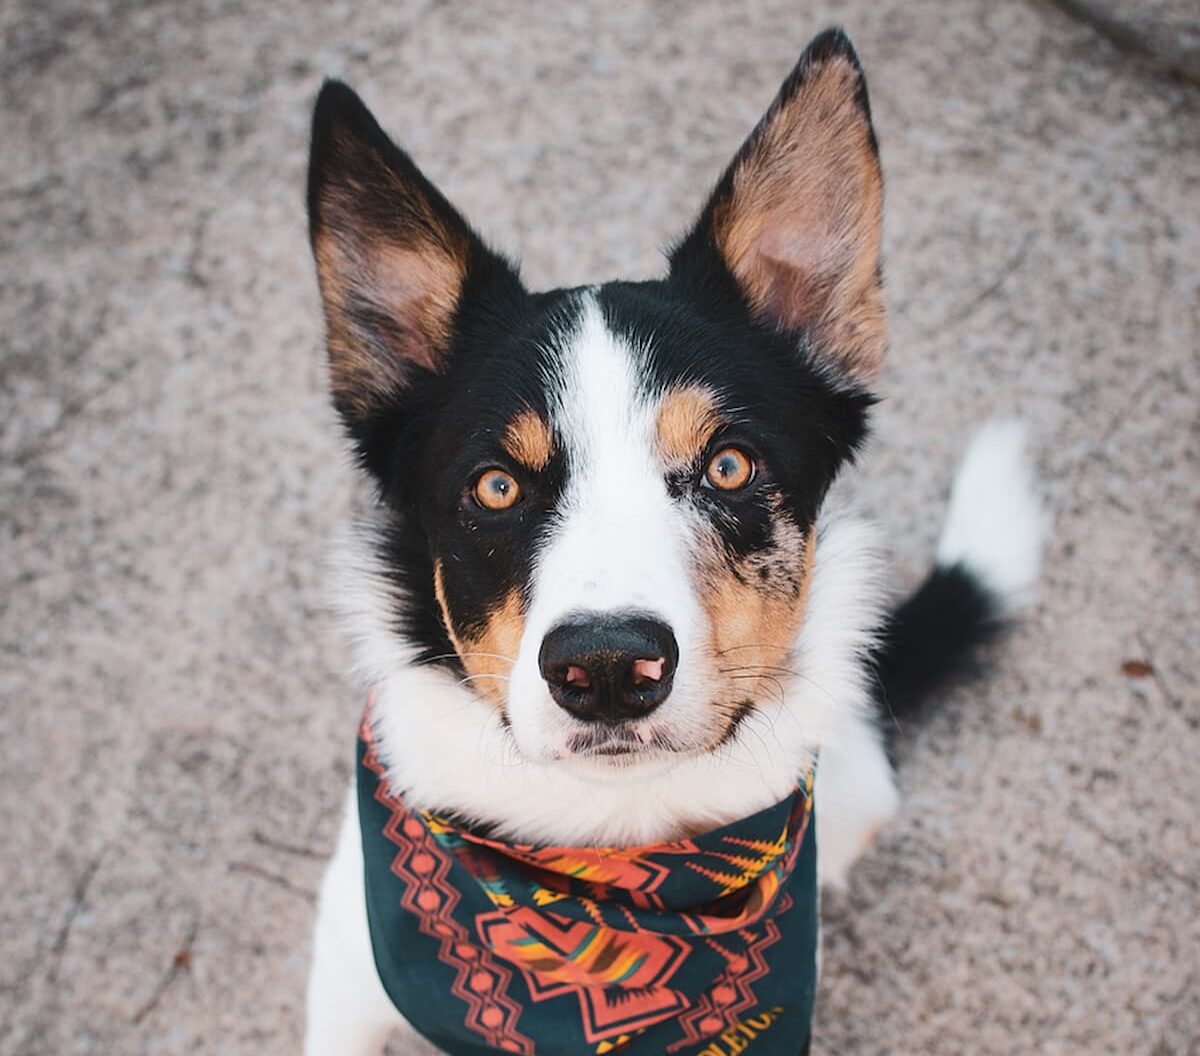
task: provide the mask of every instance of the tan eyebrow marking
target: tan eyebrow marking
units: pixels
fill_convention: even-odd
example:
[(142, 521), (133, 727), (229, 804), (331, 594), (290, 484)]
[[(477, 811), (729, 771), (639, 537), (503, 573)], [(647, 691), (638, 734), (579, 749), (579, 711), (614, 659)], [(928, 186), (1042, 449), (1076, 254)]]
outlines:
[(657, 448), (660, 456), (666, 465), (690, 464), (701, 455), (713, 435), (723, 422), (718, 410), (716, 396), (710, 389), (697, 385), (672, 388), (664, 395), (658, 410), (656, 424)]
[(549, 464), (553, 450), (553, 437), (548, 425), (539, 415), (529, 410), (524, 410), (509, 423), (501, 443), (510, 456), (531, 470), (542, 470)]

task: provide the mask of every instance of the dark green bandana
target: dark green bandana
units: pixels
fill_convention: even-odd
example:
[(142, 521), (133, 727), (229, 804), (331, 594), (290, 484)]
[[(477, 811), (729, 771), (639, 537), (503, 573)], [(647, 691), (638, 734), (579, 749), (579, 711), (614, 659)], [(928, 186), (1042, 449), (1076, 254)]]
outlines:
[(807, 1051), (816, 979), (817, 919), (816, 848), (812, 812), (812, 775), (786, 800), (743, 820), (689, 840), (629, 849), (577, 849), (508, 844), (476, 835), (428, 812), (409, 809), (387, 782), (367, 715), (360, 729), (358, 783), (368, 916), (374, 956), (382, 984), (404, 1019), (451, 1056), (499, 1051), (550, 1056), (656, 1053), (684, 1056), (733, 1056), (751, 1048), (754, 1056), (794, 1056)]

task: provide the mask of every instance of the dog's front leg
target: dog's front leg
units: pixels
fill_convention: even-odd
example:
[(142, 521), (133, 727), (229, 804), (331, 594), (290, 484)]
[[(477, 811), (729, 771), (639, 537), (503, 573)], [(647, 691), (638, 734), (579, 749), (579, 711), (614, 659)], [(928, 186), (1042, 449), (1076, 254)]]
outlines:
[(897, 812), (898, 800), (894, 774), (874, 722), (867, 716), (847, 710), (827, 744), (822, 746), (815, 784), (819, 876), (822, 886), (844, 887), (849, 868), (870, 846), (877, 832)]
[(373, 957), (366, 914), (362, 853), (356, 797), (352, 788), (334, 857), (328, 867), (322, 885), (314, 937), (312, 964), (308, 987), (305, 1056), (376, 1056), (381, 1052), (392, 1030), (403, 1023), (379, 981)]

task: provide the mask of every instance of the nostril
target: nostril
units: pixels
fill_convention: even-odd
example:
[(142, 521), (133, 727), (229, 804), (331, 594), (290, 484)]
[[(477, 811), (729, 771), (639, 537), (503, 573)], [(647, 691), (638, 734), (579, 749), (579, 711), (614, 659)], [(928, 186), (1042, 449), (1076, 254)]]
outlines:
[(632, 681), (637, 688), (644, 688), (662, 682), (666, 662), (665, 658), (661, 656), (655, 659), (638, 659), (634, 661), (631, 670)]
[(587, 671), (583, 667), (575, 665), (569, 665), (566, 670), (563, 680), (566, 686), (576, 689), (585, 689), (590, 687), (591, 683), (591, 679)]

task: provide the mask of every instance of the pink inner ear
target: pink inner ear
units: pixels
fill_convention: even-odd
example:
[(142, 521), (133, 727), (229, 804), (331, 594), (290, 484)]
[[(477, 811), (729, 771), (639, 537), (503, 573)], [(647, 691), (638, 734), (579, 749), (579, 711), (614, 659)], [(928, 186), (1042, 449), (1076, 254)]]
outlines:
[(449, 325), (465, 273), (465, 262), (431, 244), (406, 247), (384, 243), (372, 249), (371, 267), (364, 284), (374, 301), (399, 323), (406, 338), (403, 347), (395, 350), (397, 355), (427, 369), (436, 370), (439, 366)]
[(761, 308), (792, 330), (815, 323), (822, 317), (832, 292), (829, 275), (837, 269), (831, 250), (835, 247), (827, 225), (808, 222), (808, 218), (788, 218), (764, 232), (751, 252), (754, 258), (752, 266), (759, 274), (762, 285), (766, 291)]

